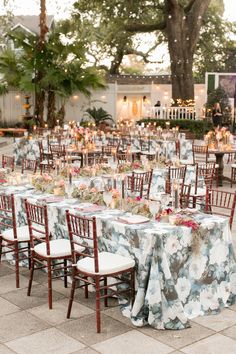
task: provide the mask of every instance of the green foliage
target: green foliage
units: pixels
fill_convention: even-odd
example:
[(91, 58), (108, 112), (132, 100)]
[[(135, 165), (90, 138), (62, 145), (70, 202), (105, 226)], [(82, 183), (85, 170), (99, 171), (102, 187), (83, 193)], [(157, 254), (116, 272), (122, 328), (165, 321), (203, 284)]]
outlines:
[[(195, 134), (196, 138), (200, 139), (203, 138), (204, 134), (213, 128), (213, 125), (211, 121), (205, 120), (193, 120), (181, 119), (176, 120), (172, 119), (167, 121), (171, 122), (170, 123), (170, 128), (178, 126), (180, 130), (187, 130)], [(167, 127), (166, 126), (166, 120), (160, 119), (143, 119), (138, 121), (138, 124), (145, 123), (145, 124), (152, 123), (156, 123), (157, 126), (161, 126), (163, 128)]]
[[(0, 55), (0, 74), (2, 74), (2, 79), (0, 82), (0, 93), (6, 93), (11, 86), (19, 89), (24, 92), (51, 93), (48, 98), (54, 100), (56, 96), (61, 97), (64, 103), (68, 98), (76, 92), (81, 92), (89, 97), (91, 90), (105, 87), (105, 83), (103, 77), (95, 67), (88, 64), (86, 57), (86, 47), (84, 41), (74, 31), (74, 23), (67, 20), (60, 23), (48, 36), (47, 40), (44, 45), (43, 49), (37, 45), (38, 38), (24, 32), (15, 32), (9, 33), (9, 37), (13, 40), (15, 45), (20, 49), (17, 53), (9, 49), (4, 50)], [(55, 109), (55, 105), (48, 103), (48, 107)], [(55, 112), (50, 112), (55, 118)]]
[(86, 111), (87, 114), (88, 112), (88, 118), (91, 119), (95, 122), (96, 126), (103, 122), (111, 121), (115, 122), (114, 121), (111, 115), (101, 107), (99, 108), (94, 107), (92, 108), (88, 108)]

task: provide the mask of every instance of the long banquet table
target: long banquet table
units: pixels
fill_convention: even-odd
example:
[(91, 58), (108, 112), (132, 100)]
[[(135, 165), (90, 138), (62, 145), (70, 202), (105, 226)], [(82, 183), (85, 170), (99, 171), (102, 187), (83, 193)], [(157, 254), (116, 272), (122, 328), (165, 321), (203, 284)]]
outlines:
[[(25, 138), (16, 138), (14, 143), (13, 150), (13, 155), (14, 153), (16, 163), (20, 164), (22, 159), (26, 158), (31, 159), (39, 159), (39, 152), (38, 141), (41, 140), (45, 149), (47, 148), (47, 139), (45, 138), (36, 139), (36, 138), (29, 139), (24, 137)], [(167, 159), (172, 159), (176, 154), (176, 141), (151, 140), (149, 150), (150, 151), (155, 153), (158, 146), (160, 156), (161, 155), (165, 155)], [(188, 160), (192, 163), (192, 143), (190, 140), (180, 139), (180, 152), (179, 156), (181, 160)], [(132, 140), (131, 152), (135, 153), (140, 152), (140, 144), (137, 138)], [(71, 141), (69, 138), (64, 140), (65, 145), (69, 145)], [(101, 144), (106, 145), (106, 140), (97, 142), (101, 145)]]
[[(190, 326), (189, 319), (196, 316), (219, 312), (221, 308), (236, 302), (236, 263), (228, 220), (223, 217), (198, 213), (192, 215), (201, 225), (205, 232), (204, 239), (200, 241), (200, 253), (195, 252), (192, 247), (192, 232), (190, 228), (183, 226), (178, 226), (152, 221), (142, 224), (124, 224), (117, 219), (125, 212), (117, 210), (106, 209), (96, 212), (97, 224), (100, 250), (108, 251), (131, 257), (135, 260), (137, 281), (136, 288), (137, 292), (132, 309), (128, 303), (122, 305), (124, 314), (129, 314), (134, 325), (141, 326), (148, 324), (157, 329), (182, 329)], [(83, 205), (76, 199), (55, 198), (51, 195), (46, 195), (27, 186), (2, 187), (1, 191), (15, 194), (17, 225), (23, 225), (27, 222), (24, 207), (24, 198), (40, 203), (48, 203), (49, 228), (53, 238), (68, 238), (65, 216), (65, 209), (72, 210), (76, 213), (90, 216), (95, 214), (90, 212), (83, 212)]]

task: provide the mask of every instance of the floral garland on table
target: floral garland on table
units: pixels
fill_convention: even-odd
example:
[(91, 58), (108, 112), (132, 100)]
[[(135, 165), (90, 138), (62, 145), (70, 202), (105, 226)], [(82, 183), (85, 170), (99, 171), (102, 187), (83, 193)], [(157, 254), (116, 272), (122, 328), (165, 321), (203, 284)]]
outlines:
[[(77, 198), (82, 202), (90, 202), (94, 204), (101, 205), (105, 205), (105, 203), (103, 199), (103, 194), (96, 188), (88, 188), (86, 184), (81, 184), (79, 187), (75, 188), (72, 194), (72, 197)], [(110, 191), (112, 194), (112, 207), (115, 208), (119, 207), (120, 201), (120, 193), (117, 189), (113, 189)]]
[(65, 177), (69, 177), (68, 176), (70, 172), (72, 176), (88, 177), (97, 176), (101, 176), (105, 174), (110, 174), (113, 172), (112, 171), (111, 167), (106, 164), (96, 164), (92, 166), (85, 166), (81, 168), (79, 167), (74, 166), (68, 167), (64, 167), (60, 172), (61, 176)]
[(158, 221), (162, 221), (160, 220), (165, 219), (169, 221), (169, 217), (172, 213), (173, 215), (173, 210), (170, 208), (167, 208), (163, 209), (160, 211), (159, 212), (156, 216), (156, 220)]
[(197, 222), (192, 218), (188, 216), (183, 216), (179, 214), (176, 214), (174, 220), (174, 224), (176, 225), (185, 226), (191, 228), (192, 232), (192, 240), (191, 247), (193, 251), (195, 254), (199, 254), (201, 245), (201, 243), (203, 240), (206, 232), (205, 231), (198, 222)]
[(128, 197), (123, 203), (123, 207), (126, 212), (130, 212), (133, 214), (138, 214), (150, 218), (152, 215), (149, 209), (149, 206), (148, 201), (139, 197), (135, 197), (135, 198)]
[(123, 164), (118, 165), (118, 173), (124, 173), (129, 172), (135, 170), (144, 170), (144, 167), (140, 161), (135, 161), (133, 162), (126, 162)]
[(56, 178), (51, 176), (50, 174), (45, 173), (41, 175), (36, 175), (32, 177), (32, 184), (35, 188), (37, 190), (48, 193), (55, 194), (63, 196), (65, 195), (65, 181), (58, 176)]

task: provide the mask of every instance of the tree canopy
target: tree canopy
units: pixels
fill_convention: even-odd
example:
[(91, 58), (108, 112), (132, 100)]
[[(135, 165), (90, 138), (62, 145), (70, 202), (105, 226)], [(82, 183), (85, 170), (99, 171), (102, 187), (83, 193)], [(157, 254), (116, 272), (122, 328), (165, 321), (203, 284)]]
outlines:
[[(140, 0), (125, 0), (121, 1), (113, 0), (94, 0), (90, 2), (83, 0), (75, 1), (73, 16), (75, 20), (80, 20), (82, 25), (87, 28), (89, 41), (88, 50), (97, 65), (101, 65), (112, 74), (118, 74), (122, 68), (122, 64), (126, 55), (136, 55), (147, 63), (157, 50), (158, 45), (163, 42), (167, 43), (170, 56), (170, 67), (172, 76), (173, 98), (193, 98), (193, 73), (199, 81), (202, 81), (206, 70), (225, 69), (225, 52), (227, 56), (232, 43), (228, 34), (236, 29), (235, 25), (223, 21), (222, 17), (224, 9), (223, 0), (208, 0), (204, 1), (198, 0), (150, 0), (146, 1)], [(139, 33), (153, 33), (153, 40), (142, 52), (140, 44), (142, 38)], [(110, 57), (110, 61), (102, 60)]]

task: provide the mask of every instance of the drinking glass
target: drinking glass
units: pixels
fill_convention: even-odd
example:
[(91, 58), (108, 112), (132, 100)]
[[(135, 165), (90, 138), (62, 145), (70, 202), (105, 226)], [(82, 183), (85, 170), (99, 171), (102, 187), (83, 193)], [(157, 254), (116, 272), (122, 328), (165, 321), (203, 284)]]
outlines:
[(73, 189), (73, 185), (69, 182), (66, 182), (65, 185), (65, 192), (68, 198), (70, 199), (72, 196)]
[(155, 220), (155, 218), (160, 209), (160, 202), (156, 201), (149, 201), (149, 209), (152, 215), (154, 220)]
[(168, 194), (163, 194), (161, 197), (161, 201), (163, 205), (164, 209), (166, 209), (170, 201), (170, 195)]
[(112, 201), (112, 193), (108, 191), (104, 191), (103, 194), (103, 199), (107, 207), (109, 207)]

